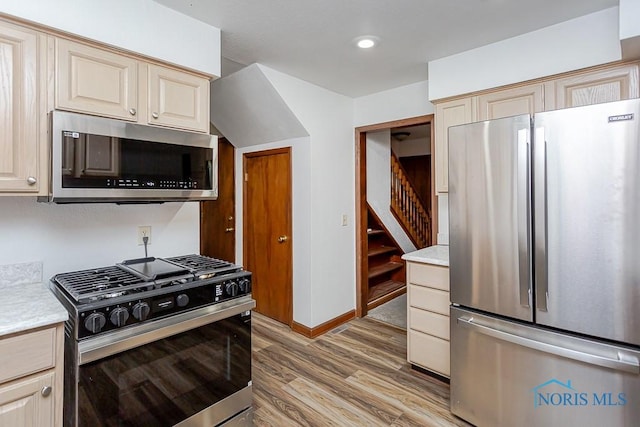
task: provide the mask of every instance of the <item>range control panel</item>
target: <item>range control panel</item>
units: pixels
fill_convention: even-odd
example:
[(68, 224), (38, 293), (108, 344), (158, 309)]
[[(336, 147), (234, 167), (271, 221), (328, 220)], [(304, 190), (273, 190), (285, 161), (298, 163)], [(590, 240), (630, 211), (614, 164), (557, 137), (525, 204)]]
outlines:
[(97, 307), (87, 307), (78, 313), (78, 339), (98, 335), (116, 329), (201, 307), (214, 304), (251, 293), (251, 273), (247, 272), (234, 274), (227, 278), (221, 277), (214, 280), (203, 280), (204, 283), (192, 286), (198, 282), (192, 282), (182, 289), (180, 285), (170, 286), (155, 290), (141, 292), (139, 299), (133, 296), (125, 301), (120, 301), (108, 304), (109, 300)]

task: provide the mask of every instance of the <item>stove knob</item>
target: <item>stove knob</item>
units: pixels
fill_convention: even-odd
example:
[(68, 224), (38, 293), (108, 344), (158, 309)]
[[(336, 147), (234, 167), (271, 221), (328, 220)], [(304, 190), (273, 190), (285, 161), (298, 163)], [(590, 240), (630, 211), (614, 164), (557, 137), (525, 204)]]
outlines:
[(148, 304), (145, 302), (137, 302), (139, 303), (135, 304), (132, 310), (132, 314), (135, 319), (139, 321), (144, 321), (148, 316), (150, 312), (150, 308)]
[(90, 332), (94, 334), (100, 332), (103, 327), (105, 326), (106, 322), (105, 316), (101, 313), (91, 313), (86, 319), (84, 323), (85, 328)]
[(176, 298), (176, 302), (179, 307), (185, 307), (189, 302), (189, 298), (187, 294), (179, 294)]
[(240, 291), (244, 294), (250, 293), (251, 291), (251, 283), (249, 279), (247, 278), (241, 278), (238, 282), (239, 287)]
[(129, 317), (129, 314), (126, 308), (122, 307), (120, 307), (113, 309), (110, 316), (110, 320), (116, 327), (120, 327), (124, 326)]
[(231, 280), (226, 283), (225, 288), (226, 293), (230, 296), (234, 297), (238, 295), (239, 287), (238, 283), (234, 282), (236, 281)]

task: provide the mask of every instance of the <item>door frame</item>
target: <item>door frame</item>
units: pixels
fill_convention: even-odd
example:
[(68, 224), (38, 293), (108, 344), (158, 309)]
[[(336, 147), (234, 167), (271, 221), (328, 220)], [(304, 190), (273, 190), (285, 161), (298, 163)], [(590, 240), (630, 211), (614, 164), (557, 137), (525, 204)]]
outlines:
[(278, 154), (287, 154), (289, 157), (289, 163), (291, 183), (290, 190), (288, 196), (290, 209), (288, 213), (288, 228), (287, 232), (289, 237), (291, 270), (288, 279), (290, 298), (289, 305), (287, 309), (287, 325), (292, 328), (293, 322), (293, 270), (294, 268), (293, 253), (293, 167), (292, 146), (285, 147), (249, 152), (242, 153), (242, 198), (243, 202), (242, 213), (243, 234), (242, 239), (243, 265), (247, 265), (247, 220), (246, 212), (247, 200), (247, 182), (245, 178), (248, 158), (266, 156)]
[(431, 176), (431, 192), (432, 218), (431, 235), (436, 237), (438, 221), (437, 214), (438, 209), (435, 188), (435, 132), (434, 126), (435, 114), (430, 114), (364, 126), (355, 128), (355, 146), (356, 174), (355, 179), (356, 185), (355, 198), (356, 206), (355, 223), (356, 257), (356, 317), (361, 317), (366, 314), (367, 300), (366, 283), (368, 274), (367, 239), (367, 202), (366, 191), (367, 187), (366, 174), (366, 150), (367, 132), (377, 131), (400, 127), (430, 124)]

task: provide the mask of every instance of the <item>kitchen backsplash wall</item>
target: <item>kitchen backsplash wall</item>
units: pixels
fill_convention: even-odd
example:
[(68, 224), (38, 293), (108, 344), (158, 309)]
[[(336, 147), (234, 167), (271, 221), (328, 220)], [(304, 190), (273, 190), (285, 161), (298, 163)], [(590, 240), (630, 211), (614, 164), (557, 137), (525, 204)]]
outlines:
[(7, 286), (42, 282), (42, 269), (43, 267), (42, 262), (31, 262), (27, 263), (0, 265), (0, 288)]
[(15, 264), (42, 263), (41, 274), (42, 280), (47, 281), (56, 273), (111, 265), (126, 259), (145, 257), (144, 247), (137, 244), (137, 226), (151, 225), (151, 243), (148, 247), (148, 255), (157, 257), (199, 253), (199, 206), (198, 202), (168, 203), (157, 205), (75, 204), (63, 205), (40, 203), (30, 197), (0, 197), (0, 266)]

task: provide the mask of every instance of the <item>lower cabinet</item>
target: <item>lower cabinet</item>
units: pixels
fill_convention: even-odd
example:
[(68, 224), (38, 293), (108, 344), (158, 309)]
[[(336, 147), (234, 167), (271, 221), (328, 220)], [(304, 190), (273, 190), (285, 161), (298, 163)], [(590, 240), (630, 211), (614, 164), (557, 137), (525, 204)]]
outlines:
[(60, 426), (62, 422), (63, 370), (63, 344), (64, 336), (62, 324), (37, 330), (16, 334), (0, 338), (0, 352), (3, 361), (0, 367), (0, 426)]
[(408, 361), (412, 364), (445, 377), (450, 377), (449, 312), (449, 280), (448, 267), (414, 262), (407, 262), (408, 322), (408, 350), (407, 354)]
[(20, 379), (0, 387), (0, 425), (5, 426), (54, 426), (55, 414), (53, 390), (55, 375), (52, 371), (47, 373), (34, 375), (26, 379)]

